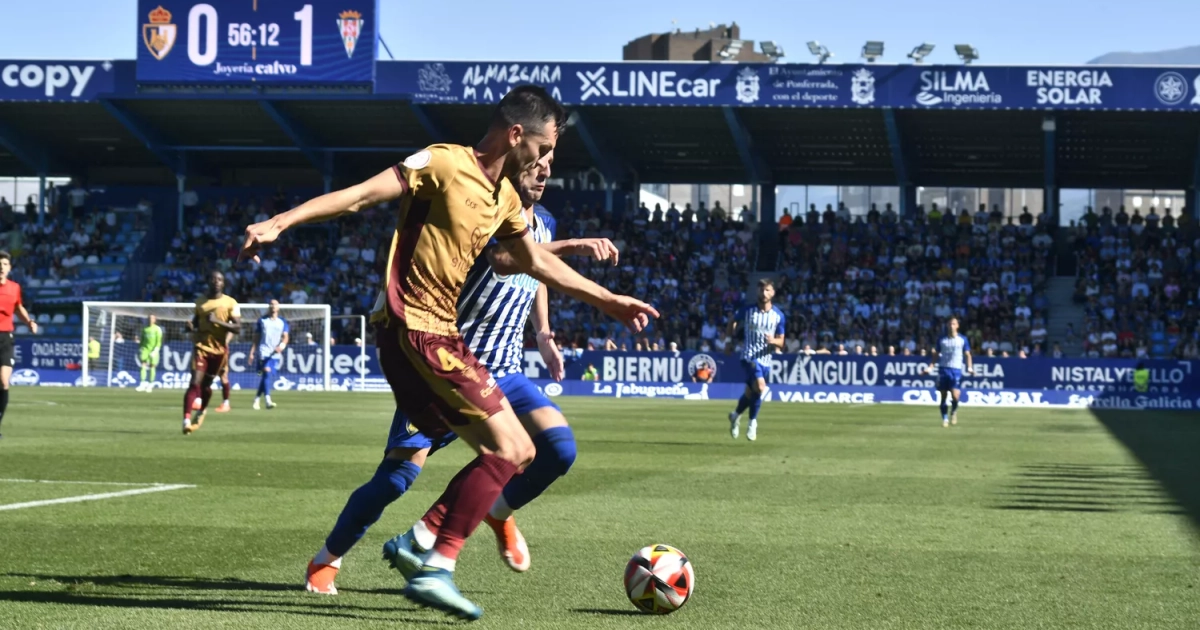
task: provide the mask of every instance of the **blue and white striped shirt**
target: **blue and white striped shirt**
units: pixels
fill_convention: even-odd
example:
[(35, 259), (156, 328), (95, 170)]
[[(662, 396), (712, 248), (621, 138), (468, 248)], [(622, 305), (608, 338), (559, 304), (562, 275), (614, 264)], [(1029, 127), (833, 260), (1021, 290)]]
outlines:
[(970, 352), (970, 347), (967, 338), (961, 334), (953, 336), (944, 336), (939, 339), (938, 344), (938, 363), (940, 368), (945, 368), (961, 370), (965, 369), (965, 353)]
[(767, 344), (767, 337), (785, 334), (785, 318), (783, 312), (777, 307), (773, 305), (770, 310), (764, 311), (755, 303), (744, 307), (736, 313), (735, 318), (744, 335), (744, 346), (741, 357), (743, 361), (752, 361), (761, 362), (774, 353), (774, 347)]
[(258, 321), (257, 326), (259, 338), (258, 354), (264, 359), (270, 358), (275, 353), (275, 349), (282, 341), (283, 334), (290, 332), (290, 326), (287, 320), (281, 317), (262, 316)]
[[(500, 275), (490, 267), (486, 254), (481, 254), (469, 272), (457, 305), (458, 318), (457, 325), (469, 349), (494, 376), (523, 371), (523, 342), (524, 332), (540, 282), (526, 274)], [(552, 241), (555, 233), (555, 219), (541, 205), (534, 205), (535, 223), (531, 227), (535, 241), (540, 244)], [(489, 247), (497, 243), (493, 240)]]

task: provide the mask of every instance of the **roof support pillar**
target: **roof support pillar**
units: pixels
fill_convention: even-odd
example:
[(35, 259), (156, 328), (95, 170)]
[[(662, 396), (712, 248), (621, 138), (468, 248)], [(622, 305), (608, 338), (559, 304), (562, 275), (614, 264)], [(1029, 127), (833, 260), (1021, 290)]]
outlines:
[(410, 109), (422, 127), (431, 138), (431, 144), (445, 143), (449, 141), (449, 136), (445, 131), (443, 127), (434, 120), (422, 105), (415, 103), (410, 103)]
[(114, 101), (102, 98), (99, 102), (104, 109), (119, 122), (136, 138), (141, 142), (166, 166), (174, 173), (178, 174), (184, 170), (182, 155), (171, 150), (155, 130), (123, 106)]
[(39, 175), (48, 172), (50, 165), (50, 158), (46, 151), (41, 148), (37, 147), (14, 128), (0, 121), (0, 145), (6, 149), (28, 168)]
[(595, 134), (589, 119), (581, 109), (577, 108), (572, 112), (568, 124), (576, 129), (592, 160), (607, 182), (613, 182), (624, 181), (627, 170), (621, 159), (609, 150), (601, 138)]
[(900, 189), (900, 203), (899, 214), (903, 217), (909, 217), (916, 210), (915, 197), (915, 190), (910, 179), (907, 161), (904, 154), (902, 137), (896, 120), (894, 110), (890, 107), (883, 107), (882, 112), (891, 155), (896, 184)]
[(300, 150), (313, 167), (325, 175), (326, 163), (312, 138), (301, 125), (286, 114), (273, 102), (268, 100), (262, 100), (258, 102), (264, 111)]
[(1057, 184), (1056, 137), (1056, 118), (1052, 115), (1048, 115), (1043, 119), (1042, 126), (1044, 141), (1044, 200), (1043, 209), (1050, 221), (1050, 225), (1058, 225), (1059, 219), (1059, 197)]
[(770, 170), (765, 161), (753, 146), (752, 138), (735, 109), (730, 106), (722, 106), (722, 111), (732, 138), (747, 174), (749, 184), (758, 184), (770, 179)]

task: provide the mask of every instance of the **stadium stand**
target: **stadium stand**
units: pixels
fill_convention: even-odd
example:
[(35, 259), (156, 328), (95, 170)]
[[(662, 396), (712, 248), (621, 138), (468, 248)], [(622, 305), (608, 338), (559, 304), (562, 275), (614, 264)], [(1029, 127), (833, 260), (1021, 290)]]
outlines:
[(1143, 216), (1138, 208), (1131, 214), (1122, 206), (1115, 212), (1106, 206), (1097, 214), (1091, 207), (1071, 232), (1071, 245), (1077, 259), (1076, 301), (1085, 306), (1085, 316), (1079, 329), (1083, 331), (1083, 349), (1087, 357), (1164, 358), (1193, 359), (1200, 358), (1197, 338), (1200, 296), (1200, 230), (1186, 210), (1176, 215), (1168, 208), (1160, 211), (1152, 207)]
[(901, 219), (889, 204), (882, 212), (874, 205), (863, 215), (855, 216), (844, 206), (819, 212), (813, 205), (804, 216), (781, 221), (780, 294), (775, 300), (790, 314), (789, 335), (802, 350), (833, 353), (926, 354), (936, 340), (938, 323), (953, 314), (962, 318), (962, 328), (979, 355), (1032, 355), (1046, 352), (1046, 283), (1053, 242), (1045, 221), (1026, 210), (1015, 221), (983, 206), (974, 214), (964, 210), (943, 212), (934, 204), (927, 213), (920, 206), (912, 219)]

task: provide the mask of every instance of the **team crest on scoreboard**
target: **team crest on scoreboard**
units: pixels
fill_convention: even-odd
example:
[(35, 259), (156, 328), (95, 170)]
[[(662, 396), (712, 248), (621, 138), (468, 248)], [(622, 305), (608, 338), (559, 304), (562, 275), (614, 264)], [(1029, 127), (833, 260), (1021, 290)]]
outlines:
[(337, 22), (345, 50), (347, 54), (348, 58), (352, 58), (365, 21), (361, 18), (361, 13), (353, 10), (348, 10), (340, 13)]
[(144, 43), (150, 53), (158, 60), (164, 59), (172, 49), (177, 39), (177, 25), (171, 24), (172, 14), (161, 5), (147, 15), (150, 23), (143, 24), (142, 33)]

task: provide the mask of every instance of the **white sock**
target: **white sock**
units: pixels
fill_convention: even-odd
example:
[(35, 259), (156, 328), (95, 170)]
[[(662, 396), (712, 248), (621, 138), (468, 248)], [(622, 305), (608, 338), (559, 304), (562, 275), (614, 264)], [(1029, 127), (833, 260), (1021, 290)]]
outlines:
[(324, 545), (319, 552), (314, 556), (313, 563), (319, 565), (329, 565), (335, 568), (340, 568), (342, 562), (342, 558), (331, 554)]
[(265, 401), (269, 404), (273, 401), (271, 401), (271, 397), (270, 395), (266, 395), (265, 397)]
[(507, 503), (502, 492), (497, 498), (490, 510), (489, 515), (493, 518), (502, 521), (506, 520), (512, 515), (514, 511)]
[(182, 423), (185, 428), (190, 426), (191, 424), (190, 417), (185, 417)]
[(223, 400), (223, 404), (225, 405), (228, 405), (229, 403), (229, 398), (228, 400), (227, 398)]
[(427, 526), (423, 520), (418, 520), (411, 530), (418, 545), (423, 549), (428, 550), (432, 549), (436, 541), (436, 535)]
[(455, 570), (456, 564), (456, 559), (451, 559), (435, 551), (433, 551), (425, 562), (425, 566), (427, 566), (442, 569), (452, 572)]

